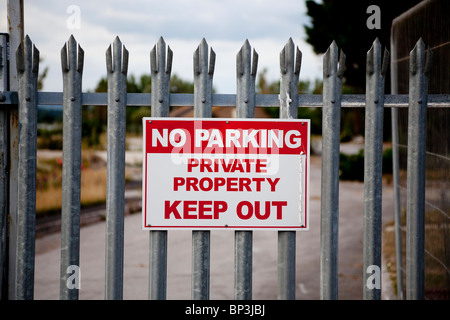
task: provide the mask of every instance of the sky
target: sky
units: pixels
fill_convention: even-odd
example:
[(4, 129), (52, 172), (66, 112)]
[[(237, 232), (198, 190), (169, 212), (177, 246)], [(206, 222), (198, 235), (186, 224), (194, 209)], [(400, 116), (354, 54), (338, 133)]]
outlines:
[[(216, 93), (236, 93), (236, 55), (247, 39), (259, 55), (258, 66), (258, 75), (267, 69), (266, 77), (268, 81), (279, 81), (279, 53), (290, 37), (302, 53), (302, 66), (299, 80), (313, 80), (322, 78), (322, 56), (314, 53), (311, 46), (305, 41), (304, 24), (310, 24), (304, 0), (114, 0), (24, 0), (24, 9), (25, 31), (39, 50), (42, 59), (39, 70), (48, 67), (49, 71), (44, 83), (43, 91), (62, 91), (62, 83), (60, 50), (72, 34), (85, 52), (83, 76), (83, 91), (93, 91), (101, 77), (106, 77), (105, 51), (117, 35), (129, 51), (129, 64), (128, 75), (134, 75), (137, 79), (143, 74), (150, 74), (150, 52), (161, 36), (173, 52), (173, 65), (172, 72), (184, 80), (193, 82), (193, 54), (203, 37), (216, 54), (216, 62), (213, 83)], [(0, 0), (0, 32), (7, 32), (6, 0)]]

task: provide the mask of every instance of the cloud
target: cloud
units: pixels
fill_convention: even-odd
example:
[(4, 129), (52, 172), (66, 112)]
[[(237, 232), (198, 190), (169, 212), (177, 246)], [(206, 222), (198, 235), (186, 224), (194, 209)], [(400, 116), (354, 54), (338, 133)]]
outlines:
[(278, 37), (285, 33), (295, 33), (302, 32), (301, 26), (306, 18), (303, 14), (304, 10), (303, 1), (281, 0), (276, 1), (272, 0), (211, 0), (207, 1), (201, 0), (173, 0), (159, 1), (108, 1), (108, 7), (98, 5), (99, 1), (94, 1), (87, 5), (80, 6), (87, 20), (95, 20), (97, 24), (108, 25), (113, 32), (128, 32), (144, 34), (155, 34), (159, 36), (197, 40), (202, 37), (226, 40), (236, 40), (244, 36), (249, 38), (272, 37)]
[[(139, 75), (150, 72), (150, 51), (161, 35), (174, 52), (173, 72), (185, 80), (193, 80), (192, 67), (193, 53), (204, 36), (217, 55), (214, 79), (214, 85), (218, 93), (235, 93), (236, 74), (235, 69), (236, 55), (246, 38), (259, 54), (259, 72), (266, 68), (268, 80), (273, 81), (279, 79), (279, 53), (290, 36), (303, 53), (302, 71), (300, 79), (313, 79), (321, 77), (321, 57), (315, 55), (310, 47), (304, 40), (303, 25), (308, 22), (303, 1), (281, 0), (168, 0), (164, 1), (134, 0), (107, 0), (86, 1), (64, 0), (25, 0), (25, 33), (29, 35), (40, 51), (43, 58), (42, 68), (49, 66), (49, 72), (44, 84), (44, 91), (62, 91), (62, 78), (60, 68), (60, 49), (72, 33), (85, 51), (85, 62), (83, 76), (83, 90), (93, 90), (99, 79), (106, 74), (105, 51), (117, 34), (130, 52), (129, 74)], [(80, 22), (79, 29), (68, 29), (67, 22), (73, 13), (66, 10), (72, 5), (79, 6)], [(7, 30), (5, 13), (0, 23), (0, 30)], [(7, 12), (4, 2), (0, 6), (0, 12)]]

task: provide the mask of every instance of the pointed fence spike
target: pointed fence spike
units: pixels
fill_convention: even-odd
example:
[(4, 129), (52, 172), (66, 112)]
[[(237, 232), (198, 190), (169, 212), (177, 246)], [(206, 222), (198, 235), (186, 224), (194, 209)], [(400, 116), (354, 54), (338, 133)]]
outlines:
[(207, 44), (205, 39), (203, 38), (198, 48), (199, 48), (199, 71), (200, 73), (205, 72), (207, 73), (208, 69), (207, 70), (208, 60), (208, 44)]
[(69, 44), (70, 47), (72, 44), (72, 46), (76, 45), (77, 42), (73, 34), (72, 33), (69, 37), (68, 41), (67, 41)]
[(163, 73), (167, 70), (165, 69), (166, 63), (166, 45), (162, 37), (160, 37), (160, 38), (157, 45), (157, 62), (158, 66), (157, 67), (159, 72)]
[(150, 54), (152, 79), (151, 84), (151, 112), (152, 116), (164, 117), (169, 115), (170, 97), (170, 75), (172, 67), (173, 53), (169, 46), (166, 53), (166, 45), (162, 37), (160, 37), (159, 41), (153, 48)]
[(280, 53), (280, 70), (282, 74), (286, 74), (287, 70), (286, 65), (286, 61), (285, 52), (286, 50), (284, 46)]
[(194, 74), (200, 74), (200, 70), (199, 53), (200, 49), (198, 46), (197, 48), (194, 52), (193, 62), (194, 70)]
[(241, 47), (241, 48), (238, 52), (236, 59), (236, 69), (238, 77), (242, 76), (244, 74), (243, 57), (243, 47)]
[(330, 46), (325, 53), (323, 57), (323, 78), (328, 78), (330, 75), (331, 71), (330, 62)]
[(69, 43), (75, 43), (76, 41), (73, 35), (74, 34), (71, 34), (68, 40)]
[(32, 59), (32, 51), (31, 53), (29, 49), (32, 45), (31, 41), (28, 35), (26, 35), (25, 39), (20, 43), (16, 51), (16, 66), (18, 73), (22, 73), (25, 72), (26, 68), (27, 61), (28, 59)]
[(212, 48), (210, 50), (210, 58), (208, 72), (208, 73), (211, 77), (214, 73), (215, 68), (216, 54)]
[(292, 37), (290, 37), (287, 42), (286, 45), (288, 48), (293, 49), (294, 47), (294, 43)]
[(259, 57), (255, 49), (253, 49), (253, 54), (252, 69), (251, 74), (254, 78), (256, 76), (258, 63), (258, 59)]
[(84, 51), (78, 43), (72, 34), (64, 45), (61, 50), (61, 64), (63, 72), (68, 72), (72, 67), (76, 68), (74, 70), (79, 73), (82, 73), (84, 64)]
[(280, 93), (279, 97), (280, 101), (280, 118), (296, 118), (298, 114), (298, 86), (301, 61), (301, 55), (300, 50), (296, 49), (295, 45), (292, 40), (292, 38), (289, 38), (288, 42), (283, 48), (280, 54), (280, 70), (281, 74), (280, 85)]
[(161, 35), (160, 37), (157, 44), (158, 44), (158, 48), (163, 49), (161, 48), (165, 48), (166, 44), (163, 37)]
[(426, 57), (424, 70), (424, 74), (427, 78), (429, 75), (431, 70), (433, 57), (433, 51), (428, 46)]
[(294, 44), (292, 40), (292, 38), (289, 38), (288, 42), (286, 43), (284, 52), (285, 54), (285, 61), (284, 59), (285, 65), (285, 72), (287, 73), (291, 68), (295, 68), (294, 55)]
[(249, 76), (255, 77), (257, 72), (258, 59), (258, 55), (255, 49), (252, 50), (251, 46), (248, 40), (245, 41), (238, 53), (236, 60), (237, 66), (236, 68), (238, 77), (242, 77), (248, 70)]
[(387, 72), (390, 62), (390, 54), (386, 47), (384, 51), (384, 52), (382, 68), (381, 75), (384, 76), (388, 73)]
[(294, 74), (298, 76), (300, 73), (302, 58), (302, 53), (297, 46), (296, 51), (296, 58), (295, 69)]
[(123, 50), (122, 65), (121, 73), (123, 74), (127, 74), (128, 69), (129, 55), (129, 51), (125, 48), (127, 47), (123, 46)]
[[(212, 83), (215, 64), (215, 53), (212, 48), (208, 52), (208, 43), (204, 37), (194, 53), (194, 117), (205, 117), (207, 118), (212, 117)], [(209, 52), (209, 58), (207, 57)]]
[(368, 52), (367, 53), (366, 66), (366, 70), (369, 75), (375, 74), (374, 73), (376, 69), (375, 63), (376, 65), (375, 56), (375, 49), (373, 44), (372, 46)]
[(373, 43), (371, 48), (372, 54), (372, 73), (376, 72), (380, 72), (382, 70), (381, 63), (382, 65), (381, 54), (381, 44), (378, 38), (377, 36)]
[[(117, 71), (122, 70), (122, 62), (121, 57), (122, 59), (123, 46), (118, 36), (116, 36), (113, 42), (113, 55), (114, 57), (113, 64), (116, 63), (118, 67), (114, 67), (114, 70)], [(119, 59), (115, 58), (115, 56), (120, 57)]]
[[(236, 57), (237, 84), (236, 105), (236, 117), (241, 118), (254, 118), (255, 96), (255, 84), (257, 68), (258, 58), (256, 51), (252, 48), (247, 38), (239, 51)], [(253, 57), (251, 56), (253, 51)]]
[(341, 48), (340, 54), (338, 68), (338, 78), (342, 80), (343, 79), (343, 75), (345, 70), (345, 64), (346, 56)]
[(425, 48), (425, 44), (422, 37), (420, 37), (416, 44), (416, 45), (419, 49), (423, 49)]
[(418, 72), (423, 72), (428, 77), (431, 67), (433, 52), (429, 47), (426, 51), (425, 48), (425, 44), (422, 38), (420, 38), (410, 53), (410, 75), (414, 75)]
[(373, 46), (378, 47), (381, 49), (381, 43), (378, 37), (376, 37), (373, 43)]
[(69, 69), (68, 61), (67, 56), (67, 44), (65, 43), (61, 50), (61, 62), (62, 70), (63, 72), (67, 72)]
[(150, 53), (151, 71), (152, 74), (157, 73), (158, 73), (158, 68), (156, 58), (156, 44), (151, 51)]
[(385, 51), (384, 49), (383, 59), (381, 59), (381, 50), (382, 46), (381, 43), (377, 37), (374, 41), (370, 49), (367, 54), (367, 63), (366, 61), (367, 72), (371, 75), (378, 72), (383, 76), (386, 74), (389, 63), (389, 53), (385, 47)]
[(113, 43), (113, 48), (112, 46), (113, 52), (113, 61), (112, 59), (113, 71), (116, 72), (120, 72), (122, 68), (121, 63), (122, 65), (121, 57), (122, 59), (122, 44), (118, 38), (117, 36), (115, 40)]
[(72, 34), (68, 41), (68, 48), (67, 46), (68, 51), (69, 69), (75, 68), (76, 70), (76, 43), (75, 39)]
[(38, 74), (39, 66), (39, 59), (40, 53), (38, 49), (33, 44), (33, 55), (32, 68), (32, 72), (36, 74)]
[(413, 49), (411, 50), (410, 55), (410, 75), (414, 75), (422, 69), (423, 67), (422, 65), (424, 53), (424, 43), (421, 37), (417, 42)]
[[(76, 69), (77, 66), (75, 65), (76, 61), (77, 47), (77, 43), (73, 35), (71, 35), (68, 40), (68, 44), (67, 48), (69, 63), (69, 68), (70, 70), (73, 66)], [(74, 63), (74, 66), (71, 65), (71, 63)]]
[(112, 51), (111, 44), (110, 44), (107, 49), (106, 52), (106, 62), (107, 72), (109, 73), (113, 73), (112, 57)]
[(33, 44), (29, 36), (27, 35), (24, 42), (24, 53), (23, 58), (24, 56), (25, 70), (28, 63), (28, 61), (32, 62), (33, 48)]
[(172, 70), (172, 67), (173, 53), (169, 45), (168, 47), (167, 57), (166, 70), (166, 74), (170, 75)]
[(78, 57), (77, 68), (77, 72), (81, 73), (83, 72), (84, 62), (84, 50), (80, 47), (82, 46), (78, 45)]
[(417, 71), (417, 63), (416, 46), (410, 54), (410, 71), (411, 75), (415, 75)]
[(25, 72), (24, 71), (24, 66), (23, 49), (23, 45), (21, 42), (18, 47), (16, 53), (16, 66), (19, 73)]
[(336, 67), (338, 59), (338, 49), (337, 45), (335, 41), (332, 41), (332, 42), (329, 47), (325, 53), (323, 57), (323, 74), (324, 78), (327, 78), (336, 73), (337, 69)]
[(28, 36), (30, 35), (26, 35), (25, 39), (24, 40), (24, 48), (31, 46), (32, 46), (32, 42), (30, 37)]
[(172, 66), (173, 53), (170, 47), (171, 46), (167, 46), (167, 61), (166, 58), (166, 44), (163, 38), (164, 37), (160, 37), (158, 42), (156, 48), (153, 49), (151, 53), (151, 57), (154, 55), (155, 58), (157, 57), (157, 61), (153, 61), (154, 59), (152, 59), (152, 70), (154, 72), (160, 72), (158, 71), (164, 72), (169, 75), (171, 74)]

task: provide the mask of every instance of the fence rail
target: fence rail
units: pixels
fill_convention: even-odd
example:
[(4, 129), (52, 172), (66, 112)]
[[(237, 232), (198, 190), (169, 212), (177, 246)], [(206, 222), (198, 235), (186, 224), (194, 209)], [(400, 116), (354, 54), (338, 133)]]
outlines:
[[(135, 106), (151, 106), (151, 117), (168, 117), (170, 106), (193, 106), (195, 117), (211, 117), (211, 106), (236, 107), (237, 117), (253, 118), (255, 107), (280, 107), (280, 118), (297, 118), (298, 107), (323, 107), (321, 227), (321, 299), (338, 299), (338, 287), (339, 153), (340, 109), (344, 107), (366, 107), (365, 182), (364, 280), (361, 285), (365, 299), (381, 299), (381, 287), (368, 287), (370, 266), (377, 266), (381, 271), (381, 167), (382, 121), (384, 107), (401, 108), (419, 105), (422, 111), (429, 107), (450, 107), (450, 95), (430, 95), (426, 98), (426, 74), (421, 69), (425, 48), (420, 39), (414, 51), (416, 58), (411, 65), (411, 79), (420, 78), (420, 89), (412, 85), (409, 95), (385, 95), (384, 80), (387, 70), (389, 54), (385, 51), (383, 59), (380, 41), (375, 41), (367, 56), (367, 95), (341, 95), (341, 84), (344, 73), (345, 56), (333, 41), (324, 57), (324, 95), (299, 95), (298, 87), (302, 54), (290, 38), (280, 54), (280, 94), (264, 95), (255, 93), (258, 55), (246, 40), (236, 57), (237, 94), (212, 94), (212, 84), (216, 54), (203, 39), (194, 54), (194, 94), (170, 94), (169, 85), (173, 53), (161, 37), (150, 53), (151, 62), (152, 94), (134, 94), (126, 92), (127, 63), (129, 54), (118, 37), (106, 51), (106, 62), (108, 78), (108, 93), (82, 93), (81, 88), (84, 52), (72, 36), (63, 48), (61, 54), (64, 92), (38, 92), (36, 79), (39, 63), (39, 53), (27, 36), (17, 51), (17, 68), (20, 81), (18, 91), (8, 91), (0, 87), (0, 116), (6, 117), (11, 106), (19, 104), (19, 177), (17, 222), (17, 251), (9, 256), (15, 257), (14, 283), (9, 283), (14, 289), (16, 299), (33, 299), (35, 210), (36, 136), (37, 106), (42, 105), (64, 105), (63, 158), (64, 156), (60, 299), (78, 299), (78, 290), (67, 288), (67, 268), (71, 265), (79, 265), (79, 212), (81, 128), (81, 105), (108, 106), (108, 162), (106, 238), (106, 270), (105, 299), (121, 299), (123, 289), (123, 225), (125, 142), (125, 108)], [(210, 231), (192, 231), (192, 299), (209, 299), (210, 255)], [(149, 299), (166, 299), (167, 267), (167, 231), (150, 231)], [(278, 299), (295, 299), (295, 275), (296, 233), (291, 231), (278, 231)], [(235, 299), (252, 299), (252, 231), (235, 231)], [(415, 265), (413, 274), (417, 292), (423, 284), (423, 274), (419, 270), (423, 263), (423, 245), (411, 242)], [(415, 169), (410, 170), (408, 178), (416, 182), (408, 186), (408, 190), (423, 183), (425, 169), (420, 163), (424, 150), (409, 155), (410, 162), (419, 161)], [(423, 189), (417, 189), (409, 201), (418, 225), (424, 213), (421, 205)], [(8, 136), (0, 135), (2, 154), (8, 154)], [(7, 270), (6, 245), (2, 236), (2, 268)], [(10, 173), (4, 164), (9, 158), (3, 155), (0, 177), (7, 177)], [(0, 230), (6, 230), (6, 213), (3, 208)], [(417, 121), (421, 122), (420, 118), (411, 120), (410, 129), (417, 132)], [(411, 240), (421, 230), (408, 229)], [(1, 61), (8, 60), (4, 50), (0, 50), (3, 54)], [(0, 63), (0, 71), (4, 71), (5, 65)], [(420, 130), (420, 140), (425, 132)], [(3, 283), (9, 281), (2, 276)]]
[[(63, 103), (63, 92), (54, 92), (38, 91), (38, 106), (61, 106)], [(384, 104), (385, 108), (409, 108), (409, 94), (384, 94)], [(365, 108), (366, 104), (366, 96), (362, 94), (341, 94), (341, 108)], [(126, 93), (127, 107), (151, 106), (152, 93)], [(107, 93), (102, 93), (82, 92), (82, 105), (103, 106), (108, 106)], [(304, 107), (323, 108), (323, 94), (299, 94), (298, 108)], [(280, 102), (278, 94), (256, 94), (254, 103), (255, 107), (267, 108), (268, 107), (279, 107)], [(169, 93), (170, 106), (175, 107), (194, 106), (194, 96), (191, 94), (179, 93)], [(216, 94), (212, 93), (212, 105), (215, 107), (236, 107), (236, 94)], [(428, 97), (428, 103), (427, 108), (448, 108), (450, 99), (450, 94), (430, 94)], [(18, 103), (18, 93), (15, 91), (0, 91), (0, 108), (5, 107), (9, 105)]]

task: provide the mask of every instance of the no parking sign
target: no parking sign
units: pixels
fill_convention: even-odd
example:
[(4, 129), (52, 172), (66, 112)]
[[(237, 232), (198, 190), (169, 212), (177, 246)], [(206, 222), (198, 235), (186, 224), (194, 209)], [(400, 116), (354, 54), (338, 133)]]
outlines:
[(142, 219), (143, 229), (152, 230), (177, 229), (181, 228), (202, 230), (228, 228), (243, 230), (250, 230), (263, 228), (285, 230), (309, 230), (309, 192), (310, 120), (258, 119), (206, 119), (184, 118), (143, 118), (143, 210)]

